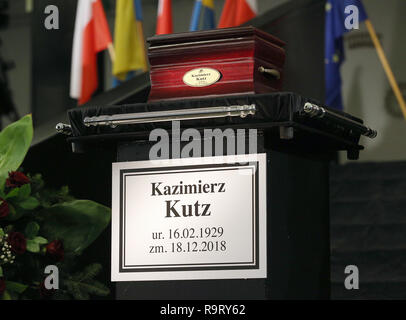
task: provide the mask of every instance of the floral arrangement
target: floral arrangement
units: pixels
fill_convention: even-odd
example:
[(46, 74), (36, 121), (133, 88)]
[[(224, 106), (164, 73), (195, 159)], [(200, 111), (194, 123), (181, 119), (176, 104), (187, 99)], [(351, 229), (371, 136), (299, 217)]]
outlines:
[[(25, 174), (20, 167), (31, 144), (33, 133), (32, 118), (28, 115), (6, 127), (0, 134), (0, 298), (4, 300), (17, 299), (88, 299), (93, 296), (104, 296), (109, 294), (109, 289), (96, 279), (102, 268), (98, 263), (92, 264), (84, 268), (78, 265), (78, 257), (100, 234), (108, 225), (111, 215), (110, 209), (92, 201), (86, 200), (76, 200), (69, 193), (69, 189), (65, 186), (58, 190), (47, 189), (40, 173), (33, 175)], [(50, 289), (43, 283), (47, 276), (44, 272), (45, 268), (51, 265), (58, 267), (58, 290)]]

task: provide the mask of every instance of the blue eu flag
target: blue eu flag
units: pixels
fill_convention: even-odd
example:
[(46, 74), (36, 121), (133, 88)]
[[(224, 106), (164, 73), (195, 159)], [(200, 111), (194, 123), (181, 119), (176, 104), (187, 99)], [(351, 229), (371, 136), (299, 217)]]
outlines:
[(326, 105), (332, 107), (339, 109), (343, 109), (343, 106), (341, 92), (341, 83), (340, 68), (341, 64), (344, 60), (343, 35), (347, 32), (352, 30), (346, 28), (346, 19), (350, 19), (347, 22), (353, 23), (355, 21), (351, 21), (351, 14), (355, 18), (357, 17), (354, 7), (348, 7), (351, 6), (355, 6), (358, 10), (358, 18), (360, 23), (368, 18), (362, 3), (360, 0), (327, 0), (326, 3), (325, 28), (325, 74), (326, 96)]

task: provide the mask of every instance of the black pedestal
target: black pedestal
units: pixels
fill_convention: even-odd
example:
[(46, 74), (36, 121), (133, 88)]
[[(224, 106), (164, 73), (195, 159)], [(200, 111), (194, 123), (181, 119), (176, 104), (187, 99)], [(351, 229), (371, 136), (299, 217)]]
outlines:
[[(283, 299), (328, 299), (330, 294), (329, 245), (329, 168), (328, 160), (272, 151), (267, 138), (261, 135), (258, 139), (258, 153), (267, 153), (267, 246), (268, 274), (267, 279), (208, 280), (125, 282), (116, 282), (116, 299)], [(147, 160), (152, 143), (139, 141), (119, 144), (117, 152), (117, 161), (128, 161)]]
[[(317, 102), (294, 93), (278, 92), (269, 94), (182, 100), (157, 103), (114, 106), (97, 106), (69, 111), (72, 137), (68, 139), (76, 152), (90, 150), (95, 146), (105, 149), (109, 147), (117, 148), (117, 162), (148, 160), (151, 146), (156, 143), (148, 140), (151, 130), (158, 128), (165, 129), (169, 132), (173, 129), (171, 120), (183, 116), (182, 129), (194, 128), (201, 132), (205, 129), (216, 128), (221, 130), (232, 129), (257, 129), (259, 133), (256, 153), (267, 153), (267, 279), (161, 281), (137, 282), (117, 282), (116, 298), (121, 299), (328, 299), (330, 281), (329, 264), (329, 161), (335, 157), (337, 150), (345, 150), (351, 159), (356, 159), (363, 147), (358, 144), (362, 134), (373, 139), (377, 133), (364, 125), (362, 120), (345, 113), (321, 105)], [(194, 117), (190, 118), (191, 114), (204, 112), (205, 108), (217, 108), (228, 111), (224, 115)], [(228, 109), (256, 107), (253, 115), (244, 114), (230, 115)], [(146, 115), (153, 119), (145, 122)], [(202, 155), (205, 144), (201, 143)]]

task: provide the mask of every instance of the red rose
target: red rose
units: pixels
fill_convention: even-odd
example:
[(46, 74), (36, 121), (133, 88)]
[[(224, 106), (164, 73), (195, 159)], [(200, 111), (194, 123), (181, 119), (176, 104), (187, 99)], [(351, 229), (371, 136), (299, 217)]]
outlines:
[(8, 215), (10, 211), (8, 203), (4, 200), (5, 199), (0, 198), (0, 218), (4, 218)]
[(62, 261), (64, 258), (64, 251), (63, 242), (59, 240), (55, 240), (51, 242), (46, 246), (46, 252), (48, 256), (49, 256), (56, 261)]
[(20, 187), (25, 184), (27, 184), (31, 182), (29, 178), (24, 174), (22, 172), (14, 171), (13, 172), (9, 172), (9, 176), (7, 180), (6, 181), (6, 186), (11, 188)]
[(11, 246), (11, 251), (15, 253), (16, 254), (23, 254), (26, 250), (26, 240), (23, 234), (19, 232), (10, 232), (8, 238), (8, 242)]
[(0, 278), (0, 294), (1, 296), (4, 292), (6, 288), (6, 284), (4, 278)]

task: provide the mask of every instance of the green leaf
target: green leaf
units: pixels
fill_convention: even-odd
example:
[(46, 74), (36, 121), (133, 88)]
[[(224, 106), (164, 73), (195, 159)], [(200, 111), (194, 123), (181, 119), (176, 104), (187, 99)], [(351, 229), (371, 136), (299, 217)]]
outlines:
[(31, 239), (32, 239), (37, 235), (40, 228), (39, 224), (33, 221), (28, 223), (25, 229), (25, 234), (26, 238)]
[(23, 215), (23, 211), (21, 210), (17, 211), (14, 206), (10, 203), (8, 203), (10, 212), (6, 219), (10, 221), (14, 221), (18, 219)]
[(11, 301), (12, 300), (19, 300), (20, 298), (20, 296), (17, 292), (9, 291)]
[(19, 196), (20, 188), (15, 188), (11, 190), (5, 197), (5, 199), (15, 198)]
[(30, 178), (31, 182), (31, 188), (33, 193), (37, 192), (41, 189), (42, 189), (44, 185), (44, 180), (43, 182), (42, 175), (40, 174), (36, 174), (32, 176), (30, 174), (26, 175)]
[(73, 280), (66, 280), (65, 282), (70, 292), (74, 297), (75, 299), (80, 300), (86, 300), (90, 299), (90, 295), (101, 296), (105, 296), (109, 295), (110, 291), (108, 287), (98, 281), (92, 280), (86, 283), (84, 282), (77, 282)]
[(22, 208), (26, 210), (32, 210), (38, 207), (39, 206), (39, 202), (36, 198), (32, 197), (30, 197), (18, 203), (18, 205)]
[(4, 236), (5, 234), (4, 230), (1, 228), (0, 229), (0, 237)]
[(41, 206), (45, 208), (49, 208), (53, 205), (60, 204), (65, 202), (69, 202), (75, 200), (72, 196), (69, 195), (69, 189), (66, 187), (62, 187), (60, 190), (44, 189), (39, 192), (37, 197), (40, 201)]
[(23, 161), (32, 141), (33, 131), (32, 119), (31, 115), (28, 115), (9, 125), (0, 132), (0, 190), (4, 185), (9, 172), (17, 170)]
[(75, 274), (71, 277), (72, 280), (80, 282), (85, 281), (91, 280), (97, 276), (102, 270), (102, 265), (98, 263), (94, 263), (90, 265), (89, 265), (81, 272), (79, 272)]
[(25, 184), (19, 188), (19, 192), (18, 197), (19, 200), (23, 200), (27, 198), (28, 198), (31, 193), (31, 188), (30, 184)]
[(69, 293), (76, 299), (81, 300), (86, 300), (90, 298), (90, 295), (103, 296), (109, 295), (110, 291), (108, 287), (98, 281), (94, 279), (100, 272), (102, 268), (101, 264), (95, 263), (88, 266), (82, 271), (75, 274), (64, 281)]
[(43, 222), (41, 232), (47, 239), (58, 239), (63, 241), (65, 252), (79, 254), (94, 241), (107, 226), (110, 221), (111, 215), (111, 209), (95, 202), (87, 200), (77, 200), (54, 205), (42, 211)]
[(40, 247), (38, 243), (36, 241), (29, 239), (28, 239), (26, 243), (26, 250), (33, 253), (38, 253), (40, 251)]
[(12, 300), (10, 295), (7, 290), (5, 290), (2, 296), (2, 300)]
[(38, 236), (34, 238), (33, 241), (34, 241), (38, 244), (40, 245), (43, 244), (47, 244), (48, 242), (48, 240), (40, 236)]
[(3, 275), (3, 270), (1, 266), (0, 267), (0, 277), (3, 277), (4, 273)]
[(30, 184), (24, 184), (23, 186), (14, 188), (7, 194), (5, 198), (7, 199), (16, 198), (20, 201), (25, 199), (28, 198), (31, 193), (31, 188)]
[(28, 285), (26, 285), (16, 282), (10, 281), (6, 281), (6, 286), (7, 290), (11, 292), (15, 292), (20, 294), (24, 292), (28, 287)]

